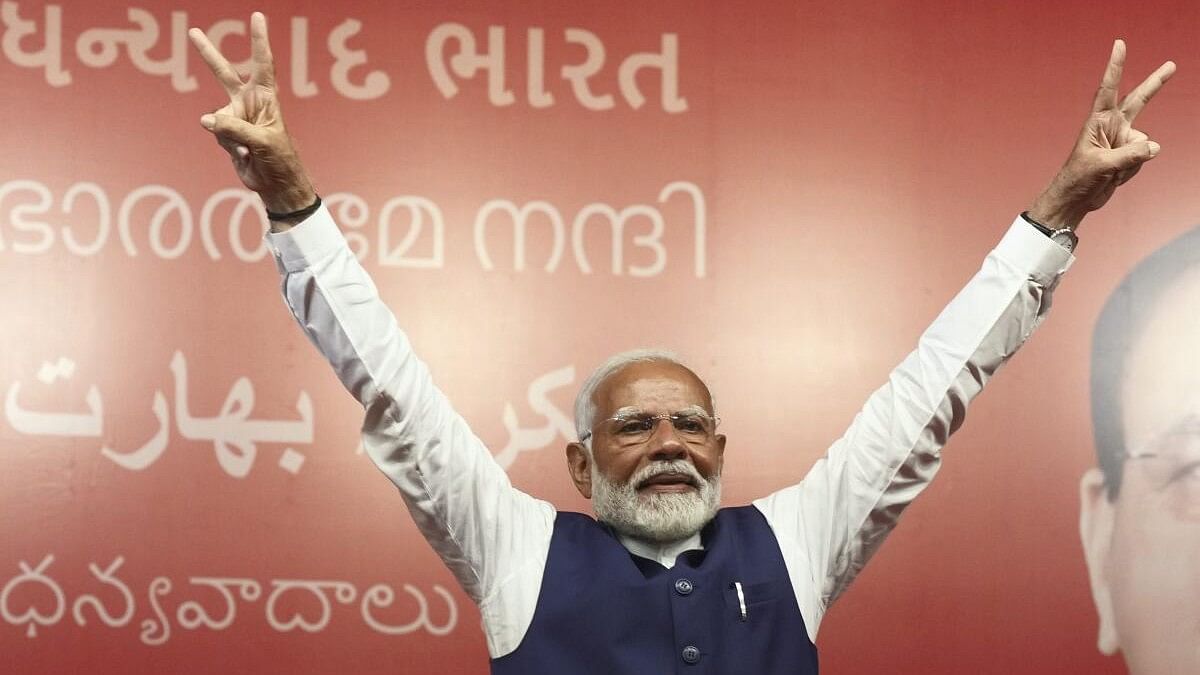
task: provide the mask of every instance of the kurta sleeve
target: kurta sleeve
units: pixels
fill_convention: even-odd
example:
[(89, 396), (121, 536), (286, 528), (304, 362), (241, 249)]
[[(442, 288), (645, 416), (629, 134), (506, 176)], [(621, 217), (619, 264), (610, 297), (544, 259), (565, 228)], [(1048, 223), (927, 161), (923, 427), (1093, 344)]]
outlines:
[(814, 641), (825, 610), (844, 591), (894, 527), (905, 507), (928, 485), (940, 467), (942, 447), (964, 420), (967, 406), (993, 374), (1027, 340), (1049, 309), (1052, 289), (1074, 259), (1070, 253), (1018, 217), (980, 269), (921, 336), (917, 346), (890, 375), (886, 383), (871, 395), (842, 437), (836, 441), (801, 481), (753, 503), (765, 515), (779, 542), (810, 638)]
[(555, 508), (514, 488), (487, 448), (434, 384), (427, 366), (418, 358), (370, 278), (351, 251), (328, 211), (324, 207), (288, 232), (266, 235), (281, 274), (284, 301), (310, 340), (327, 359), (342, 384), (364, 406), (363, 443), (370, 460), (396, 485), (419, 529), (482, 612), (490, 650), (495, 657), (515, 648), (532, 619), (555, 517)]

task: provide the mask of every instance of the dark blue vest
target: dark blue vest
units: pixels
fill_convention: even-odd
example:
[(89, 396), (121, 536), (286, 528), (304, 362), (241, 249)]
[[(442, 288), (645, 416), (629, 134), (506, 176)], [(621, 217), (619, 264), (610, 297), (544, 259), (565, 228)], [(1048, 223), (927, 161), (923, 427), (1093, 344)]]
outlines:
[[(681, 553), (673, 570), (630, 554), (607, 527), (580, 513), (558, 512), (535, 614), (523, 641), (514, 652), (492, 661), (493, 675), (596, 675), (684, 673), (769, 675), (778, 673), (815, 675), (818, 671), (816, 648), (808, 638), (776, 538), (762, 515), (755, 507), (723, 508), (702, 533), (705, 550)], [(745, 602), (740, 603), (735, 582), (741, 586)]]

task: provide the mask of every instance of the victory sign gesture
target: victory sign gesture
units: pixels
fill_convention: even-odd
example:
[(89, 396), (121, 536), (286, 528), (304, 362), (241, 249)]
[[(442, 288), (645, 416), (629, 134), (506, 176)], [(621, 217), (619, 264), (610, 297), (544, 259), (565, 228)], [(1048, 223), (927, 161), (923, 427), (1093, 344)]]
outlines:
[(229, 104), (201, 117), (202, 126), (214, 134), (218, 143), (229, 153), (238, 176), (246, 187), (258, 193), (269, 212), (286, 213), (303, 209), (314, 203), (316, 195), (284, 124), (278, 97), (273, 59), (268, 40), (266, 17), (260, 12), (253, 12), (250, 22), (251, 50), (251, 68), (248, 74), (239, 74), (199, 28), (189, 29), (189, 37), (229, 97)]
[(1090, 114), (1066, 163), (1029, 210), (1030, 217), (1053, 229), (1066, 228), (1075, 229), (1086, 214), (1103, 206), (1118, 186), (1130, 179), (1144, 163), (1159, 154), (1160, 145), (1132, 126), (1136, 117), (1175, 71), (1175, 63), (1167, 61), (1118, 103), (1118, 92), (1126, 55), (1126, 46), (1122, 40), (1116, 40)]

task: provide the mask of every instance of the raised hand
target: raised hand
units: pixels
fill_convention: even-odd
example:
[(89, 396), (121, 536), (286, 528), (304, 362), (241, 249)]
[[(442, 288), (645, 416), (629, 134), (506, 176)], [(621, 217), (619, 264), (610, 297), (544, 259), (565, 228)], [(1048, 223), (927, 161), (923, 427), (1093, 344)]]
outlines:
[(1075, 228), (1087, 213), (1104, 205), (1118, 186), (1131, 179), (1143, 163), (1158, 155), (1160, 145), (1132, 126), (1136, 117), (1175, 71), (1175, 63), (1167, 61), (1118, 103), (1118, 91), (1125, 61), (1126, 49), (1123, 40), (1116, 40), (1090, 114), (1067, 161), (1051, 183), (1028, 210), (1032, 218), (1052, 228)]
[(229, 153), (238, 176), (246, 187), (260, 194), (268, 211), (283, 213), (299, 210), (314, 202), (316, 195), (284, 124), (277, 93), (273, 60), (268, 39), (266, 18), (261, 12), (253, 12), (250, 22), (252, 65), (249, 74), (239, 74), (199, 28), (189, 29), (189, 38), (229, 96), (229, 103), (214, 112), (201, 117), (201, 125), (213, 133), (218, 143)]

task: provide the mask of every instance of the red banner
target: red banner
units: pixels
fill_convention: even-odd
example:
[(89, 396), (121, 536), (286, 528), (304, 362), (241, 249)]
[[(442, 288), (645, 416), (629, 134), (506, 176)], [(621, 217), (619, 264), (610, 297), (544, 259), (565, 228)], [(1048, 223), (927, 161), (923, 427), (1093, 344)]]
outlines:
[(13, 673), (244, 672), (487, 672), (479, 613), (417, 532), (395, 490), (368, 462), (357, 439), (362, 414), (280, 303), (277, 275), (261, 236), (266, 216), (197, 120), (224, 101), (185, 33), (198, 26), (233, 60), (247, 59), (249, 10), (267, 12), (287, 123), (327, 205), (437, 381), (521, 489), (567, 509), (590, 512), (563, 469), (573, 396), (587, 373), (613, 351), (656, 344), (678, 351), (712, 386), (727, 436), (724, 503), (739, 505), (800, 480), (1063, 161), (1084, 118), (1113, 37), (1128, 41), (1127, 87), (1172, 58), (1180, 72), (1137, 122), (1164, 150), (1080, 229), (1079, 257), (1056, 293), (1053, 316), (983, 395), (948, 448), (941, 474), (824, 623), (818, 645), (828, 672), (964, 673), (1124, 673), (1190, 672), (1200, 663), (1199, 458), (1177, 431), (1192, 412), (1195, 323), (1185, 270), (1152, 292), (1135, 279), (1127, 292), (1154, 305), (1123, 348), (1096, 357), (1121, 361), (1103, 388), (1116, 396), (1117, 445), (1167, 462), (1125, 462), (1121, 492), (1110, 495), (1089, 470), (1098, 465), (1091, 401), (1093, 329), (1107, 299), (1138, 262), (1200, 222), (1200, 64), (1195, 51), (1200, 6), (1193, 2), (1114, 3), (798, 2), (709, 3), (411, 2), (387, 3), (52, 3), (18, 0), (1, 5), (0, 274), (0, 382), (6, 401), (0, 428), (0, 671)]

